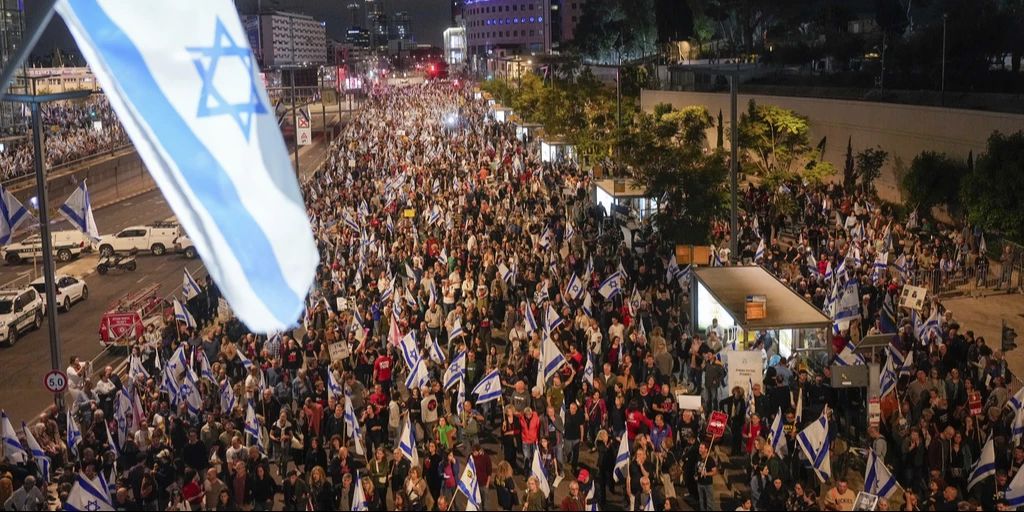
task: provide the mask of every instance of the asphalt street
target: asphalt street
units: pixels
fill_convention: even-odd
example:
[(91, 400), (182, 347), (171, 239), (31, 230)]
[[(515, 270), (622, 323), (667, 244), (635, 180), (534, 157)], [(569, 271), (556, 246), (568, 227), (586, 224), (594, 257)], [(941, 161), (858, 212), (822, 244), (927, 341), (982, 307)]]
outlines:
[[(84, 278), (89, 291), (89, 298), (72, 306), (71, 311), (59, 314), (58, 329), (61, 346), (60, 369), (66, 369), (70, 356), (77, 356), (86, 361), (95, 360), (94, 370), (98, 372), (106, 365), (116, 365), (123, 357), (102, 350), (99, 340), (98, 329), (101, 316), (120, 297), (154, 283), (158, 284), (161, 297), (180, 293), (183, 271), (186, 266), (198, 280), (206, 275), (200, 259), (189, 260), (180, 255), (169, 253), (160, 257), (142, 254), (138, 256), (138, 269), (134, 272), (113, 271), (102, 276), (95, 272), (96, 254), (86, 254), (64, 265), (58, 265), (57, 272)], [(45, 320), (41, 329), (24, 333), (13, 347), (0, 346), (0, 408), (5, 410), (14, 423), (31, 420), (53, 401), (53, 396), (43, 387), (43, 377), (51, 368), (48, 331)], [(129, 226), (146, 224), (171, 218), (173, 213), (158, 189), (94, 211), (97, 225), (101, 234), (115, 233)], [(0, 287), (24, 288), (32, 279), (41, 275), (41, 269), (30, 262), (14, 266), (0, 265)], [(327, 148), (317, 137), (313, 145), (303, 147), (300, 153), (300, 164), (305, 177), (322, 162)], [(65, 221), (52, 226), (56, 230), (73, 228)]]

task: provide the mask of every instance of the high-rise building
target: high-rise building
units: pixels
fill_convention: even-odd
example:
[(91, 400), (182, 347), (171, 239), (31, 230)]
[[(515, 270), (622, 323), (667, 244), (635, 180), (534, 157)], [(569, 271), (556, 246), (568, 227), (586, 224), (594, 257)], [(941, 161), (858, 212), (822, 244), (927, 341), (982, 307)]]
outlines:
[[(5, 67), (8, 61), (21, 45), (24, 31), (24, 9), (23, 0), (0, 0), (0, 68)], [(21, 105), (9, 102), (0, 102), (0, 130), (6, 130), (23, 122), (21, 114)], [(20, 77), (11, 86), (12, 91), (25, 92), (25, 81)]]
[(410, 17), (408, 11), (399, 11), (394, 13), (391, 35), (391, 39), (404, 40), (412, 40), (412, 35)]
[(451, 26), (457, 26), (462, 24), (463, 16), (463, 11), (465, 3), (465, 0), (451, 0)]
[[(293, 13), (275, 12), (267, 14), (243, 16), (243, 26), (259, 26), (259, 51), (256, 55), (262, 58), (262, 65), (266, 67), (299, 66), (304, 67), (328, 64), (328, 43), (326, 35), (326, 24), (309, 16)], [(255, 24), (252, 18), (259, 17)], [(250, 40), (254, 39), (250, 32)]]
[(388, 17), (381, 5), (375, 3), (372, 5), (368, 5), (367, 23), (370, 34), (370, 42), (372, 48), (386, 47), (389, 37), (389, 32)]
[(461, 10), (466, 31), (467, 59), (473, 70), (481, 71), (495, 67), (487, 61), (506, 59), (512, 56), (526, 56), (551, 53), (558, 53), (560, 47), (574, 37), (575, 28), (581, 17), (586, 0), (464, 0)]

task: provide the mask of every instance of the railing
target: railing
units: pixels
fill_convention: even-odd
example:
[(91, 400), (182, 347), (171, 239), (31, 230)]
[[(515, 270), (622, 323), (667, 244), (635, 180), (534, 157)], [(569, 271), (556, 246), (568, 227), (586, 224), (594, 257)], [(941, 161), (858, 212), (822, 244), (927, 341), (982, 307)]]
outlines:
[[(125, 150), (135, 148), (132, 144), (128, 143), (108, 150), (104, 150), (100, 152), (56, 165), (51, 167), (46, 170), (48, 176), (58, 174), (62, 171), (71, 168), (80, 166), (91, 161), (105, 156), (109, 156)], [(34, 173), (30, 172), (21, 175), (8, 178), (2, 181), (2, 185), (6, 188), (12, 188), (23, 183), (33, 181), (35, 178)]]
[(910, 273), (909, 282), (914, 285), (923, 287), (933, 294), (938, 296), (979, 295), (986, 291), (1004, 291), (1011, 292), (1021, 290), (1023, 273), (1019, 263), (1008, 265), (996, 263), (990, 266), (955, 269), (951, 271), (944, 271), (939, 269), (929, 270), (918, 270)]

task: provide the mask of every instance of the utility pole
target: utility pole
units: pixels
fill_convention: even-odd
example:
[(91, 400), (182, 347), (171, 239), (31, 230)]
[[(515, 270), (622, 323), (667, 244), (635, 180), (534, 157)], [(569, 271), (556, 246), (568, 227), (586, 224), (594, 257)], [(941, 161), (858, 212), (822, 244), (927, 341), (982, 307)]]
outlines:
[[(38, 203), (38, 210), (43, 257), (43, 270), (45, 286), (47, 324), (50, 348), (51, 369), (60, 370), (62, 355), (57, 320), (57, 305), (55, 282), (55, 267), (49, 214), (48, 191), (45, 173), (45, 160), (42, 119), (39, 105), (43, 103), (88, 97), (93, 91), (72, 91), (63, 93), (43, 95), (7, 95), (4, 100), (25, 103), (30, 105), (32, 124), (32, 139), (34, 154), (34, 165)], [(54, 402), (59, 412), (63, 410), (63, 395), (54, 393)]]
[(295, 171), (297, 176), (301, 177), (301, 173), (299, 165), (298, 125), (297, 120), (298, 116), (296, 108), (296, 102), (295, 69), (293, 66), (290, 70), (290, 76), (291, 82), (290, 86), (291, 106), (293, 114), (294, 139), (294, 151)]
[(731, 126), (731, 135), (730, 148), (731, 152), (730, 167), (731, 191), (730, 234), (730, 259), (735, 259), (738, 254), (738, 219), (737, 215), (738, 203), (738, 114), (737, 110), (738, 104), (738, 85), (739, 75), (737, 71), (730, 75), (730, 96), (731, 110), (730, 114)]

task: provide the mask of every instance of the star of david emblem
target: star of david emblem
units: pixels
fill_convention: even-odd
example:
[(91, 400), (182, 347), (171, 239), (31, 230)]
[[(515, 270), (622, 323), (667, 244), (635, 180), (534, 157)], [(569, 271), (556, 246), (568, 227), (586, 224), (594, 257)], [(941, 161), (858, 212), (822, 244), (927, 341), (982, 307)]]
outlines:
[(85, 508), (89, 511), (97, 511), (101, 510), (101, 508), (97, 500), (91, 500), (89, 501), (88, 501)]
[(127, 419), (122, 417), (117, 420), (117, 425), (118, 423), (119, 430), (124, 431), (127, 429)]
[[(197, 54), (193, 62), (202, 80), (202, 88), (198, 107), (197, 118), (225, 115), (230, 115), (238, 125), (246, 139), (248, 141), (253, 115), (266, 113), (267, 109), (260, 97), (256, 80), (256, 64), (251, 51), (246, 45), (238, 46), (226, 29), (222, 21), (218, 18), (211, 47), (187, 47), (187, 51)], [(246, 78), (248, 82), (248, 98), (241, 102), (229, 102), (223, 95), (224, 91), (218, 90), (214, 82), (218, 71), (218, 65), (222, 59), (238, 59), (246, 70)]]
[(191, 389), (189, 385), (188, 384), (184, 384), (179, 388), (182, 396), (185, 396), (189, 395)]

